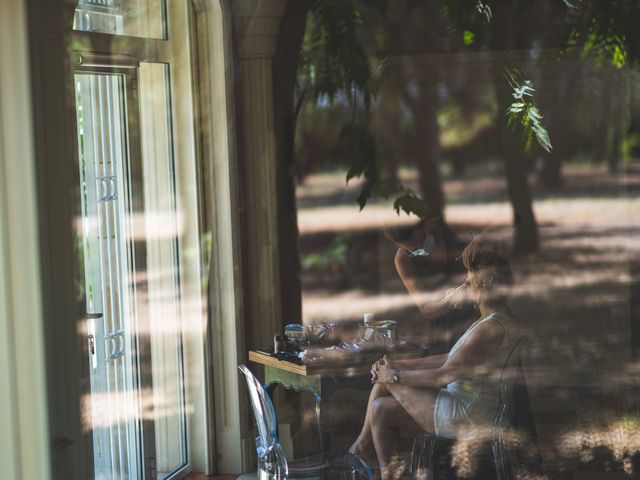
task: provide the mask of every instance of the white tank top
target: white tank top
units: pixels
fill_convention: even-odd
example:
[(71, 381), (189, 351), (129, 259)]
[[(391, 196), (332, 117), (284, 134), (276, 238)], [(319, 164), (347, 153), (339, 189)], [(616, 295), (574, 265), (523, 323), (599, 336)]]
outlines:
[(459, 339), (448, 354), (450, 358), (464, 343), (473, 330), (482, 323), (492, 321), (500, 323), (506, 332), (501, 344), (497, 351), (481, 365), (476, 368), (473, 373), (465, 375), (445, 387), (448, 391), (468, 405), (486, 406), (489, 410), (494, 411), (499, 401), (499, 389), (500, 379), (503, 367), (513, 347), (519, 338), (518, 326), (513, 318), (504, 314), (494, 312), (474, 322)]

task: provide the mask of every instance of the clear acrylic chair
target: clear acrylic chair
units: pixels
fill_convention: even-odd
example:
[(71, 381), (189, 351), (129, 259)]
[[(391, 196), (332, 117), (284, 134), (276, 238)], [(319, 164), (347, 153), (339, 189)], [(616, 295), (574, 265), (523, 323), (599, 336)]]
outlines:
[(372, 471), (364, 465), (358, 457), (347, 452), (329, 452), (294, 460), (288, 460), (278, 440), (277, 433), (277, 420), (275, 410), (271, 399), (265, 387), (244, 364), (237, 367), (244, 375), (248, 389), (258, 434), (256, 438), (256, 449), (258, 460), (257, 479), (324, 478), (328, 476), (354, 479), (358, 477), (372, 479)]
[[(521, 377), (521, 352), (528, 339), (523, 336), (513, 346), (500, 372), (499, 393), (499, 401), (497, 411), (493, 421), (493, 429), (491, 443), (491, 452), (497, 480), (514, 480), (515, 453), (508, 436), (513, 429), (514, 397), (514, 386)], [(411, 456), (410, 471), (414, 477), (421, 477), (425, 468), (429, 473), (428, 480), (435, 479), (442, 480), (446, 478), (454, 478), (451, 471), (447, 471), (450, 465), (443, 465), (449, 462), (446, 453), (454, 446), (455, 440), (431, 435), (419, 435), (414, 438)]]
[(527, 337), (521, 337), (515, 344), (502, 369), (499, 387), (499, 404), (493, 424), (492, 453), (498, 480), (513, 480), (514, 476), (515, 453), (512, 445), (508, 438), (508, 432), (513, 432), (514, 404), (514, 388), (522, 373), (521, 360), (521, 351), (527, 341)]

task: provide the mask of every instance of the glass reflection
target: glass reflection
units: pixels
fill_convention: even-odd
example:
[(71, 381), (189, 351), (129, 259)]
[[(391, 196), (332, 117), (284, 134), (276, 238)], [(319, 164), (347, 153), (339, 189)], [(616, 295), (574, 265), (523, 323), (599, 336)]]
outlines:
[[(366, 374), (383, 355), (369, 359), (357, 341), (357, 356), (341, 347), (353, 345), (365, 327), (357, 327), (365, 312), (397, 322), (398, 346), (409, 340), (434, 355), (448, 352), (480, 315), (456, 288), (466, 281), (459, 252), (473, 242), (508, 259), (516, 281), (505, 295), (527, 345), (522, 349), (522, 371), (532, 425), (521, 425), (505, 433), (505, 443), (513, 445), (526, 471), (521, 478), (579, 478), (580, 472), (639, 472), (640, 450), (637, 443), (639, 322), (639, 268), (640, 177), (638, 135), (640, 77), (628, 43), (611, 45), (610, 55), (600, 55), (594, 42), (600, 33), (590, 30), (575, 36), (582, 21), (596, 25), (604, 17), (594, 1), (556, 9), (548, 2), (521, 3), (512, 10), (494, 2), (477, 2), (484, 10), (463, 18), (450, 1), (442, 12), (434, 5), (394, 2), (384, 14), (365, 8), (359, 11), (365, 21), (356, 28), (374, 87), (354, 80), (353, 92), (338, 85), (336, 94), (324, 82), (332, 71), (321, 42), (313, 43), (325, 20), (320, 14), (310, 19), (298, 78), (303, 96), (296, 126), (297, 205), (303, 298), (302, 323), (316, 331), (340, 332), (341, 339), (309, 350), (309, 369), (324, 367), (341, 382), (322, 417), (329, 424), (331, 447), (352, 448), (375, 466), (381, 456), (361, 429), (373, 411), (371, 399), (355, 378)], [(380, 400), (381, 446), (389, 478), (412, 468), (413, 423), (429, 422), (429, 413), (410, 420)], [(460, 474), (477, 474), (495, 431), (479, 424), (457, 436), (447, 455)], [(608, 19), (610, 32), (625, 30), (639, 11), (625, 2), (629, 18)], [(517, 114), (526, 111), (532, 125), (544, 126), (528, 136)], [(404, 411), (424, 409), (425, 399), (415, 399)], [(427, 204), (426, 214), (405, 200)], [(568, 45), (564, 27), (576, 28)], [(421, 475), (428, 470), (414, 457)], [(391, 366), (397, 351), (387, 353)], [(366, 105), (367, 93), (373, 93), (370, 107)], [(421, 424), (421, 433), (434, 431)]]
[(165, 0), (78, 0), (78, 4), (75, 10), (73, 29), (79, 31), (159, 39), (167, 38)]

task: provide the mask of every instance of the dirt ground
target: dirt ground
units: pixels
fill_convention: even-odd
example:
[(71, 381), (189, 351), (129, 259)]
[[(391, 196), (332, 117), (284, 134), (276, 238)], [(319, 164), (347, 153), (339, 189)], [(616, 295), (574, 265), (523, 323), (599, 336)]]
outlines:
[[(541, 245), (539, 253), (511, 261), (517, 282), (510, 304), (531, 341), (523, 361), (546, 466), (550, 470), (572, 469), (586, 462), (582, 456), (596, 425), (607, 439), (600, 441), (614, 452), (640, 451), (640, 440), (623, 438), (626, 447), (616, 450), (607, 436), (620, 419), (638, 421), (638, 384), (640, 365), (640, 164), (632, 164), (614, 175), (599, 167), (572, 166), (565, 169), (564, 188), (550, 193), (534, 185), (534, 207), (539, 226)], [(421, 317), (399, 280), (393, 266), (394, 248), (380, 231), (387, 224), (408, 224), (413, 220), (392, 210), (390, 201), (373, 201), (360, 212), (354, 200), (359, 186), (353, 182), (345, 189), (343, 172), (310, 175), (297, 191), (302, 258), (329, 251), (338, 243), (345, 244), (342, 257), (322, 268), (303, 269), (303, 314), (305, 322), (356, 320), (365, 312), (374, 312), (378, 318), (392, 318), (411, 328), (420, 327)], [(461, 179), (445, 179), (446, 220), (464, 240), (491, 224), (491, 238), (506, 253), (511, 237), (511, 210), (506, 198), (503, 176), (489, 173)], [(339, 446), (347, 446), (358, 427), (366, 394), (337, 392), (353, 400), (330, 414)], [(459, 284), (462, 278), (449, 278), (439, 288), (424, 293), (424, 301), (439, 299), (444, 289)], [(412, 171), (402, 171), (403, 182), (417, 190)]]

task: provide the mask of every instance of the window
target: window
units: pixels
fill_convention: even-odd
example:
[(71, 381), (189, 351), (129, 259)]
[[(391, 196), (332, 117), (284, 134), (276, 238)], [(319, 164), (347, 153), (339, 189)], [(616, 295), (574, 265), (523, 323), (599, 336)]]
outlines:
[(132, 36), (148, 38), (167, 39), (165, 4), (164, 0), (79, 0), (74, 14), (74, 30), (80, 31)]
[[(194, 325), (202, 325), (201, 287), (197, 189), (185, 188), (182, 184), (196, 185), (191, 119), (184, 114), (189, 113), (188, 58), (180, 66), (171, 52), (177, 41), (167, 43), (156, 56), (149, 56), (147, 48), (126, 48), (126, 43), (112, 42), (110, 53), (87, 51), (75, 52), (76, 65), (74, 75), (80, 215), (76, 223), (76, 246), (83, 272), (77, 283), (86, 308), (87, 388), (82, 402), (84, 429), (91, 432), (93, 468), (95, 479), (173, 478), (190, 470), (190, 439), (194, 437), (190, 430), (188, 414), (194, 415), (200, 385), (187, 381), (189, 372), (202, 368), (201, 352), (189, 348)], [(75, 28), (83, 28), (78, 18), (90, 18), (94, 29), (111, 34), (142, 32), (127, 29), (122, 2), (81, 2), (76, 13)], [(174, 26), (185, 20), (184, 6), (172, 9)], [(174, 101), (177, 90), (183, 101)]]

